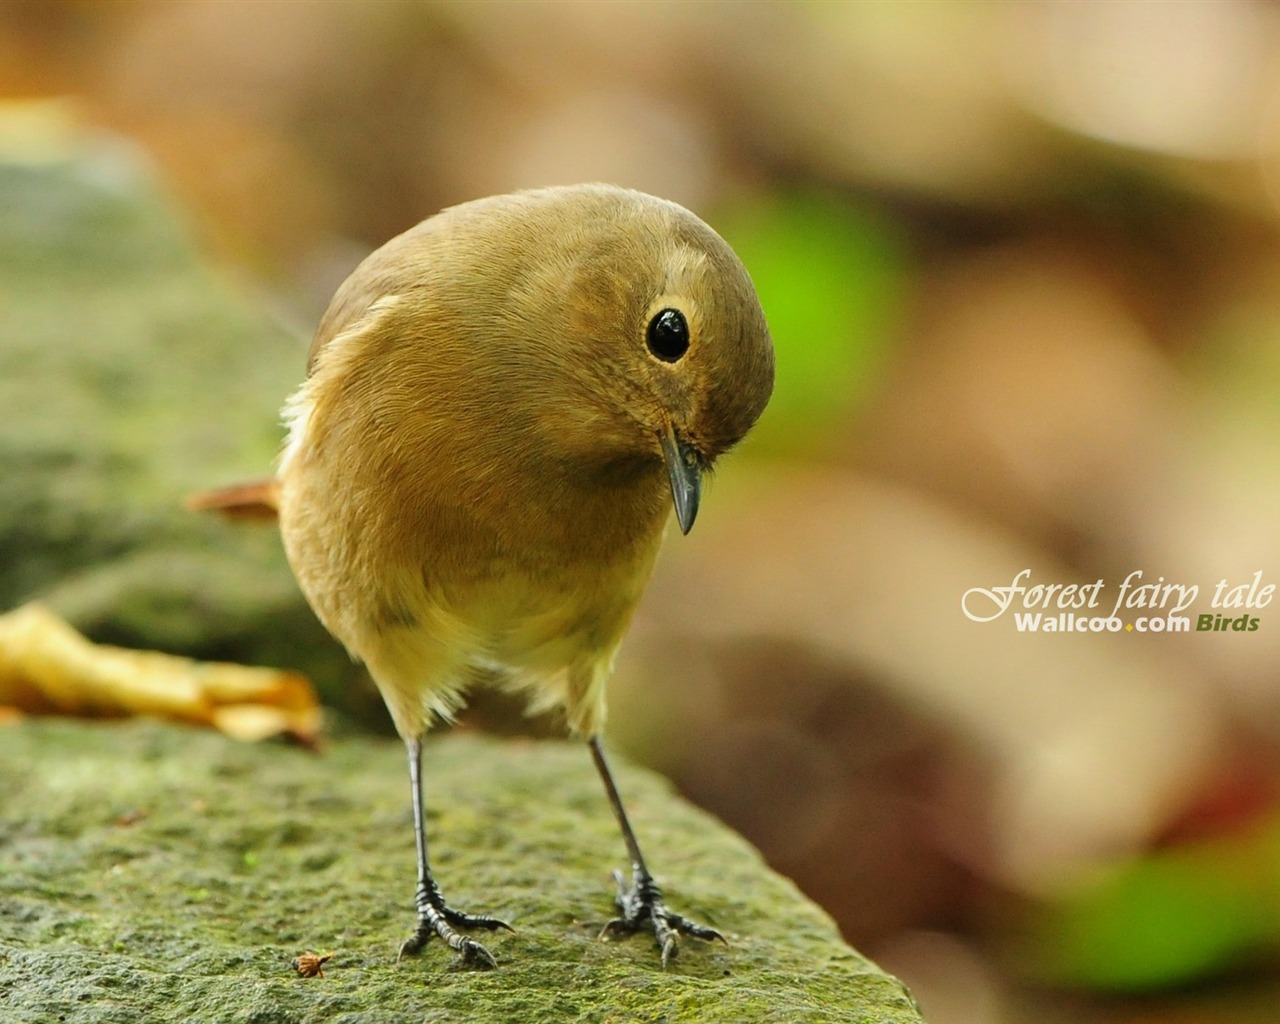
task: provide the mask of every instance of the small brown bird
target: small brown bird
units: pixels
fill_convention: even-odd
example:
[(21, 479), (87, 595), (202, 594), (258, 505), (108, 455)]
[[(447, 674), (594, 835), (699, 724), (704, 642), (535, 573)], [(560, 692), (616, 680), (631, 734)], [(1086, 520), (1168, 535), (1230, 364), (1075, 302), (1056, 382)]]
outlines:
[(665, 962), (676, 953), (680, 932), (711, 940), (720, 935), (667, 909), (639, 848), (600, 746), (606, 678), (656, 558), (672, 503), (682, 532), (695, 522), (703, 473), (750, 429), (770, 399), (774, 362), (770, 336), (751, 280), (730, 247), (700, 219), (676, 204), (609, 185), (580, 185), (492, 197), (449, 208), (395, 238), (367, 258), (336, 293), (310, 349), (307, 379), (285, 408), (289, 434), (278, 477), (279, 518), (288, 558), (304, 593), (325, 626), (368, 668), (408, 749), (418, 864), (417, 929), (401, 950), (413, 954), (437, 934), (471, 966), (494, 966), (490, 951), (458, 929), (508, 927), (492, 917), (462, 913), (447, 905), (430, 869), (423, 811), (420, 746), (428, 726), (458, 710), (468, 685), (491, 682), (528, 693), (532, 709), (562, 709), (570, 732), (588, 741), (633, 862), (632, 882), (619, 878), (618, 917), (605, 932), (654, 931)]

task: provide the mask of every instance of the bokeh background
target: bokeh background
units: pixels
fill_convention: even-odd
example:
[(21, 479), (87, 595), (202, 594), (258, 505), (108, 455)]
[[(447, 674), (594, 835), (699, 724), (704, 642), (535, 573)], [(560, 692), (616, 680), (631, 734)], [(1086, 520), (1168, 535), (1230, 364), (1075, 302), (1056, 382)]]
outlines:
[[(1259, 603), (1280, 573), (1280, 8), (1246, 0), (1166, 2), (478, 3), (10, 0), (0, 8), (0, 123), (51, 108), (146, 155), (221, 277), (287, 326), (300, 378), (306, 337), (339, 281), (371, 248), (445, 205), (510, 188), (608, 179), (675, 199), (703, 215), (735, 246), (757, 281), (779, 353), (776, 397), (757, 430), (718, 473), (695, 532), (670, 541), (611, 688), (611, 741), (736, 827), (837, 919), (847, 939), (909, 982), (932, 1024), (1273, 1021), (1280, 992), (1280, 603)], [(963, 615), (965, 591), (1007, 585), (1025, 568), (1032, 583), (1104, 581), (1102, 615), (1127, 575), (1200, 587), (1189, 615), (1248, 612), (1257, 630), (1177, 633), (1019, 633), (1010, 614), (982, 624)], [(338, 685), (311, 632), (301, 650), (276, 637), (275, 656)], [(482, 701), (466, 728), (532, 729), (495, 701)], [(1214, 587), (1253, 583), (1253, 609), (1212, 607)], [(369, 698), (371, 728), (386, 727), (368, 688), (343, 676), (341, 692)], [(132, 642), (203, 649), (137, 634)], [(202, 477), (198, 451), (183, 470)]]

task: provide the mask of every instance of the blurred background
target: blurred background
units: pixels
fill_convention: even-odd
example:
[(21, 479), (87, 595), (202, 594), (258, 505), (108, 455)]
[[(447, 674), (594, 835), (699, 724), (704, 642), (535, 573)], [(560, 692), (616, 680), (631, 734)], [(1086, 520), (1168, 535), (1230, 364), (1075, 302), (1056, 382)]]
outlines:
[[(757, 282), (779, 353), (776, 397), (756, 431), (719, 472), (694, 533), (670, 540), (611, 687), (611, 741), (743, 833), (835, 917), (848, 940), (909, 983), (932, 1024), (1274, 1021), (1280, 977), (1280, 605), (1262, 600), (1280, 565), (1280, 8), (1246, 0), (1111, 2), (590, 3), (204, 2), (10, 0), (0, 8), (0, 159), (29, 170), (90, 153), (85, 181), (156, 181), (221, 285), (268, 315), (273, 327), (220, 372), (199, 324), (129, 320), (129, 337), (190, 372), (147, 400), (186, 447), (135, 471), (189, 488), (229, 482), (210, 431), (259, 438), (260, 473), (280, 435), (272, 411), (301, 374), (307, 337), (337, 284), (371, 248), (447, 204), (521, 187), (602, 179), (671, 197), (701, 214), (735, 246)], [(272, 563), (271, 616), (226, 599), (233, 628), (213, 640), (156, 598), (164, 629), (136, 610), (136, 583), (203, 574), (196, 604), (206, 625), (229, 570), (216, 547), (193, 562), (150, 556), (120, 576), (97, 569), (133, 546), (114, 533), (93, 548), (94, 574), (73, 558), (31, 560), (33, 537), (55, 531), (64, 553), (83, 523), (67, 513), (66, 482), (86, 459), (24, 456), (42, 435), (13, 410), (48, 404), (29, 388), (6, 395), (10, 525), (1, 534), (5, 606), (44, 595), (96, 638), (307, 668), (350, 720), (387, 729), (376, 699), (299, 607), (268, 528), (209, 526), (248, 565)], [(980, 624), (962, 612), (965, 591), (1006, 586), (1025, 568), (1032, 583), (1104, 583), (1097, 614), (1107, 614), (1128, 574), (1200, 588), (1187, 614), (1250, 614), (1255, 631), (1020, 633), (1011, 613)], [(89, 347), (120, 318), (110, 312), (70, 332), (64, 307), (100, 309), (92, 267), (19, 324), (16, 288), (0, 306), (0, 354), (11, 380), (35, 356)], [(88, 451), (113, 429), (125, 362), (82, 376), (76, 403), (58, 414)], [(485, 698), (464, 722), (467, 727), (555, 732)], [(26, 210), (28, 246), (74, 221), (22, 199), (9, 175), (10, 210)], [(265, 410), (239, 416), (237, 395), (265, 379)], [(1218, 583), (1247, 584), (1238, 606), (1211, 604)], [(48, 280), (47, 252), (29, 280)]]

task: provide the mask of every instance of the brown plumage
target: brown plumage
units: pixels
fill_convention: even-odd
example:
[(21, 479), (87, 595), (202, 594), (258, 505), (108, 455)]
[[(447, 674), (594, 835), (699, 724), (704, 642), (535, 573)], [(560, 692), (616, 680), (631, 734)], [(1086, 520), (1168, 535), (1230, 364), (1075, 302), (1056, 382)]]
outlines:
[[(448, 209), (387, 243), (363, 262), (335, 295), (311, 346), (308, 378), (286, 408), (290, 432), (279, 473), (279, 519), (289, 559), (306, 596), (328, 629), (368, 666), (408, 747), (419, 821), (418, 742), (432, 721), (457, 709), (468, 685), (487, 680), (527, 691), (535, 708), (562, 708), (571, 731), (590, 740), (600, 770), (608, 775), (597, 738), (605, 715), (604, 684), (622, 636), (651, 573), (673, 500), (682, 529), (692, 526), (702, 472), (744, 435), (764, 409), (773, 385), (773, 351), (764, 318), (747, 273), (729, 247), (703, 222), (676, 204), (611, 186), (587, 185), (492, 197)], [(492, 964), (488, 951), (450, 926), (498, 925), (447, 909), (431, 877), (420, 827), (418, 933), (405, 947), (412, 952), (437, 933), (474, 964)], [(675, 931), (707, 932), (664, 909), (618, 802), (616, 806), (636, 867), (636, 887), (620, 894), (621, 930), (653, 926), (667, 958), (675, 949)]]

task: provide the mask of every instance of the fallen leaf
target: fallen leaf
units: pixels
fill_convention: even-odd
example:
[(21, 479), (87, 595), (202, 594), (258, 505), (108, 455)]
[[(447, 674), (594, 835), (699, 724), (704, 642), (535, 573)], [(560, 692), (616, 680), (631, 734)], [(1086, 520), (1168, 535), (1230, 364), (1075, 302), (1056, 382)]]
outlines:
[(317, 743), (321, 722), (321, 710), (310, 682), (300, 674), (274, 669), (194, 660), (159, 652), (127, 649), (92, 643), (45, 606), (33, 602), (0, 617), (0, 722), (23, 713), (114, 717), (147, 715), (211, 725), (239, 739), (259, 740), (278, 735), (287, 735), (309, 746)]
[(322, 966), (332, 958), (333, 953), (319, 954), (309, 951), (291, 960), (291, 964), (300, 976), (307, 978), (314, 977), (324, 977)]

